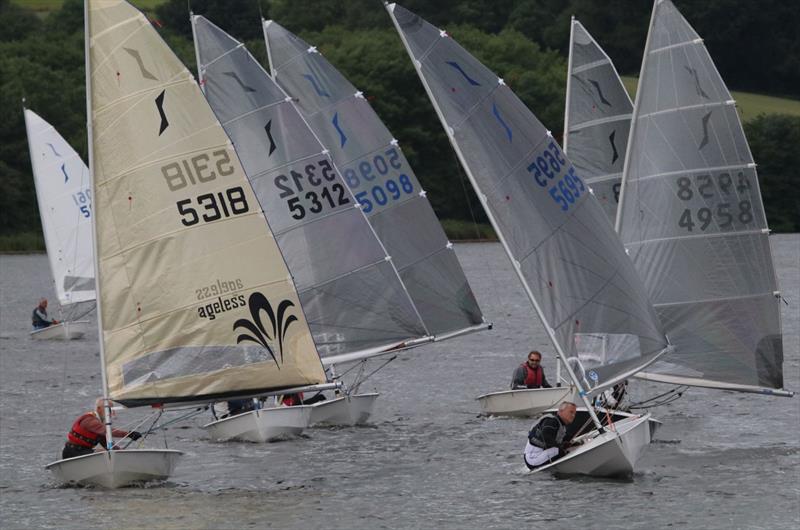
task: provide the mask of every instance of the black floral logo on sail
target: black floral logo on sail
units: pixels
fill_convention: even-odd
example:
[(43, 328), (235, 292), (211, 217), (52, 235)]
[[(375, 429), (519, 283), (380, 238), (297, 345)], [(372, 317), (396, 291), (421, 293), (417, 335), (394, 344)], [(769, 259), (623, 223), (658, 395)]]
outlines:
[[(249, 332), (238, 335), (237, 344), (244, 342), (254, 342), (264, 347), (279, 367), (283, 362), (283, 346), (287, 331), (291, 324), (299, 320), (296, 316), (287, 312), (295, 306), (292, 301), (284, 299), (278, 305), (276, 312), (267, 298), (262, 293), (256, 292), (250, 295), (248, 304), (252, 320), (242, 319), (237, 320), (232, 327), (234, 331), (240, 328)], [(266, 314), (271, 330), (267, 331), (262, 318), (262, 311)], [(270, 344), (277, 342), (279, 360)]]

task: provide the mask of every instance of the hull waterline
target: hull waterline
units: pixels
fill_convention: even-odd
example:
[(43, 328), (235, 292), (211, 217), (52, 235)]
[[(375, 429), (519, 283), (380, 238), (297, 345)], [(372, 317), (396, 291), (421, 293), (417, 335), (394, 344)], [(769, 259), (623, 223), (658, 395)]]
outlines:
[(485, 394), (476, 398), (480, 405), (482, 415), (525, 417), (532, 417), (537, 416), (565, 401), (571, 401), (575, 403), (580, 399), (572, 385), (563, 387), (510, 390)]
[(203, 426), (213, 441), (224, 441), (233, 440), (260, 443), (287, 436), (298, 435), (308, 426), (313, 405), (290, 406), (264, 408), (251, 411), (215, 421)]
[(343, 396), (313, 404), (309, 421), (309, 426), (320, 425), (342, 425), (346, 426), (359, 425), (367, 422), (371, 415), (378, 393), (366, 393)]
[(29, 338), (39, 340), (73, 340), (82, 338), (87, 333), (89, 326), (89, 321), (72, 321), (70, 322), (62, 322), (43, 328), (31, 331)]

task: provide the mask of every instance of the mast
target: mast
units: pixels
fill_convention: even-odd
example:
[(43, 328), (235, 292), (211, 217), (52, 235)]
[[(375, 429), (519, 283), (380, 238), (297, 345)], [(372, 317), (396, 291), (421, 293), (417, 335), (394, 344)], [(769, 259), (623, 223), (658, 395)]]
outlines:
[(195, 22), (195, 17), (192, 10), (190, 8), (190, 22), (192, 31), (192, 35), (195, 53), (197, 69), (197, 81), (201, 91), (202, 91), (205, 96), (205, 82), (203, 74), (199, 55), (199, 51), (198, 47), (196, 43), (197, 42)]
[[(421, 64), (414, 58), (409, 45), (397, 21), (388, 2), (385, 6), (400, 37), (414, 65), (416, 71), (440, 120), (444, 126), (448, 137), (455, 152), (482, 204), (485, 212), (495, 230), (506, 253), (509, 258), (529, 300), (540, 319), (559, 357), (563, 362), (569, 376), (578, 389), (581, 398), (596, 427), (602, 432), (603, 428), (583, 388), (569, 363), (566, 355), (559, 343), (552, 328), (546, 318), (521, 270), (521, 264), (515, 260), (505, 237), (488, 204), (487, 197), (481, 192), (476, 180), (458, 144), (455, 140), (453, 131), (449, 126), (440, 108), (426, 79), (421, 72)], [(552, 138), (552, 134), (548, 130), (548, 137)]]
[(649, 53), (655, 15), (657, 7), (661, 0), (655, 0), (654, 3), (649, 26), (638, 82), (634, 106), (631, 116), (631, 120), (625, 157), (623, 165), (623, 172), (620, 184), (619, 200), (617, 206), (617, 214), (614, 229), (619, 234), (621, 229), (623, 206), (627, 182), (630, 170), (629, 165), (631, 153), (631, 149), (635, 135), (636, 124), (638, 120), (639, 108), (641, 100), (641, 91), (639, 87), (645, 72), (646, 61)]
[(563, 129), (563, 136), (562, 149), (566, 155), (567, 154), (569, 133), (569, 109), (571, 98), (571, 83), (573, 59), (574, 35), (575, 18), (573, 14), (570, 21), (570, 32), (568, 58), (566, 89), (566, 99)]
[[(100, 285), (100, 277), (99, 256), (97, 246), (97, 230), (96, 201), (92, 201), (92, 225), (93, 257), (95, 269), (96, 310), (97, 316), (100, 360), (101, 368), (101, 381), (105, 411), (104, 418), (106, 433), (106, 449), (110, 451), (113, 446), (113, 437), (111, 423), (111, 406), (108, 394), (107, 374), (106, 370)], [(85, 67), (86, 100), (88, 151), (88, 161), (89, 175), (92, 181), (93, 197), (96, 197), (95, 188), (93, 153), (93, 125), (91, 71), (90, 51), (91, 43), (89, 12), (89, 0), (84, 0), (84, 7)]]
[(267, 58), (270, 70), (270, 75), (274, 80), (275, 76), (275, 68), (272, 56), (272, 54), (266, 29), (267, 25), (272, 21), (265, 20), (262, 15), (261, 22), (262, 31), (264, 38), (267, 54)]

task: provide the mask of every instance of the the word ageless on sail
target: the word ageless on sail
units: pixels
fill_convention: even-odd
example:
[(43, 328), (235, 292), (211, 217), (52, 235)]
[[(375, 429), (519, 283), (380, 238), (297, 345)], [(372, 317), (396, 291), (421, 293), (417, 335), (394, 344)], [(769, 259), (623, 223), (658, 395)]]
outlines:
[(240, 294), (234, 294), (243, 289), (244, 285), (241, 279), (237, 278), (232, 280), (221, 280), (217, 279), (216, 283), (196, 289), (196, 295), (198, 302), (212, 298), (216, 299), (198, 307), (198, 316), (202, 318), (215, 319), (216, 315), (234, 309), (246, 306), (245, 296)]

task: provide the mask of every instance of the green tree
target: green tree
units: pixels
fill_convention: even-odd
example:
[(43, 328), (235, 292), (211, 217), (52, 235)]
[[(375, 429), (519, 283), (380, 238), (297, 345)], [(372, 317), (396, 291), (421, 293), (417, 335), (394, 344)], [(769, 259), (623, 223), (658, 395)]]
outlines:
[(762, 115), (744, 126), (746, 134), (754, 159), (758, 165), (758, 172), (761, 191), (770, 228), (776, 232), (800, 232), (800, 196), (797, 191), (796, 177), (797, 169), (800, 165), (800, 152), (797, 148), (800, 143), (800, 118), (784, 115), (776, 115), (768, 116)]

